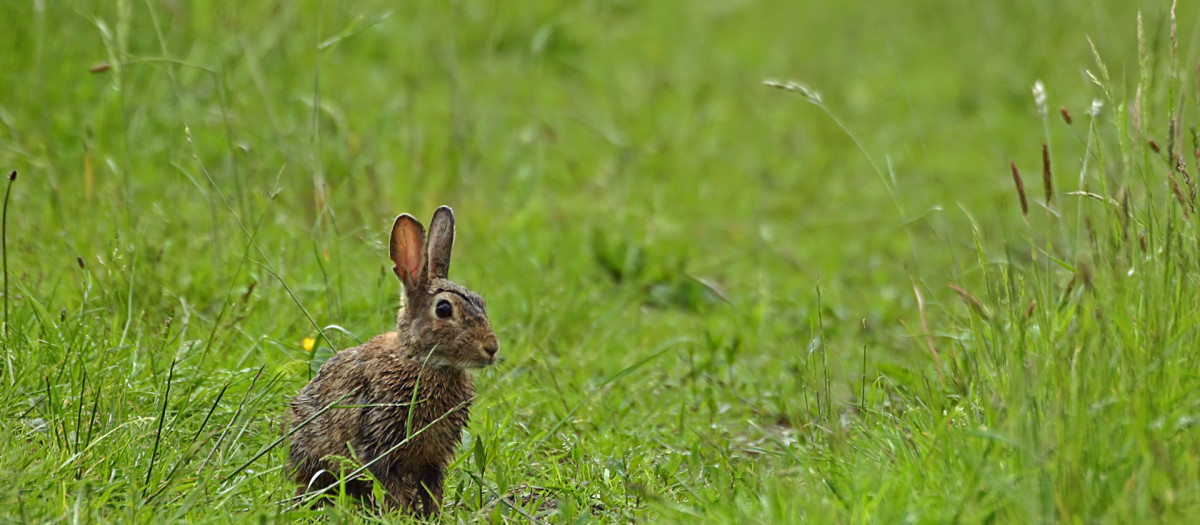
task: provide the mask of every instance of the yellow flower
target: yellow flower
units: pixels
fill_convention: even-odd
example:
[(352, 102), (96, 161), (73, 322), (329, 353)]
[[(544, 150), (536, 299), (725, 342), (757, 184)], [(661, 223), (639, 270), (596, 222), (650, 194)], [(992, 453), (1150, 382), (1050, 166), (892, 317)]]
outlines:
[(312, 337), (305, 337), (302, 341), (302, 346), (305, 351), (311, 352), (314, 347), (316, 340)]

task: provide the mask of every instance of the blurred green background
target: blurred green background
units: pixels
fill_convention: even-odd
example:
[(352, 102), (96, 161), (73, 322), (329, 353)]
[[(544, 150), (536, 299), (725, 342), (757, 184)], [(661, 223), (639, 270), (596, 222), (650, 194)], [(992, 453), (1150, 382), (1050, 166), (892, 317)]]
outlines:
[[(1118, 481), (1071, 485), (1020, 461), (989, 474), (992, 446), (928, 429), (932, 421), (981, 399), (995, 406), (995, 394), (960, 376), (1014, 383), (1013, 369), (955, 365), (957, 353), (1019, 351), (987, 339), (950, 283), (972, 291), (994, 309), (1025, 310), (987, 279), (991, 263), (1027, 263), (1032, 245), (1054, 242), (1069, 266), (1087, 245), (1070, 191), (1108, 189), (1103, 180), (1128, 180), (1129, 150), (1097, 155), (1090, 142), (1134, 136), (1167, 144), (1169, 99), (1192, 100), (1199, 14), (1191, 2), (1177, 7), (1179, 76), (1172, 76), (1170, 4), (1163, 2), (858, 2), (714, 1), (188, 2), (4, 2), (0, 9), (0, 169), (19, 171), (8, 209), (9, 326), (3, 375), (7, 482), (0, 500), (17, 521), (58, 521), (74, 516), (129, 521), (291, 519), (279, 432), (287, 401), (329, 354), (391, 328), (399, 298), (384, 244), (389, 223), (401, 211), (426, 220), (438, 204), (454, 206), (459, 225), (452, 278), (485, 295), (507, 361), (478, 374), (480, 404), (446, 492), (453, 519), (814, 521), (1069, 521), (1083, 517), (1183, 516), (1195, 495), (1158, 502), (1089, 510), (1090, 502), (1122, 498)], [(883, 442), (922, 441), (934, 457), (949, 447), (962, 462), (931, 469), (926, 459), (876, 461)], [(1045, 219), (1040, 176), (1042, 142), (1053, 151), (1062, 217)], [(875, 409), (925, 414), (888, 421), (888, 435), (840, 431)], [(1033, 213), (1023, 221), (1007, 163), (1025, 172)], [(1153, 120), (1130, 132), (1129, 107), (1139, 84)], [(1161, 473), (1177, 489), (1195, 492), (1196, 450), (1181, 472)], [(976, 433), (1025, 419), (1026, 413), (981, 415)], [(799, 81), (820, 95), (820, 104), (763, 82)], [(374, 520), (371, 510), (344, 506), (312, 512)], [(1040, 79), (1049, 95), (1049, 115), (1039, 116), (1031, 88)], [(1095, 466), (1097, 451), (1070, 440), (1081, 456), (1078, 464)], [(1028, 279), (1034, 288), (1062, 286), (1068, 276)], [(1041, 408), (1058, 398), (1018, 389)], [(328, 326), (311, 355), (300, 343)], [(1105, 103), (1101, 119), (1086, 117), (1094, 99)], [(1079, 343), (1043, 341), (1047, 349), (1089, 347)], [(1134, 194), (1167, 195), (1158, 181)], [(1109, 77), (1100, 78), (1089, 37)]]

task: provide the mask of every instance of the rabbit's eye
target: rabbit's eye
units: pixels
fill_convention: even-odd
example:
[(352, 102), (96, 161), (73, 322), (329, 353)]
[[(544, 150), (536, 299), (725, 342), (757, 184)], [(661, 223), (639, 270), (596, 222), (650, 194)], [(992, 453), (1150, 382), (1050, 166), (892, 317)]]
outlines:
[(448, 300), (442, 299), (437, 302), (435, 311), (437, 316), (442, 319), (451, 318), (453, 310), (452, 306)]

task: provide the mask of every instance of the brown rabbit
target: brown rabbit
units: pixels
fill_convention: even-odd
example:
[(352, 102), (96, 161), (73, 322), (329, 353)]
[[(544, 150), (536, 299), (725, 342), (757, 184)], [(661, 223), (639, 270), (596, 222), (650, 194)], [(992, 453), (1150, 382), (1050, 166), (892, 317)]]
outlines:
[[(460, 440), (474, 394), (473, 378), (467, 369), (484, 367), (494, 362), (500, 345), (486, 315), (483, 297), (447, 280), (454, 235), (454, 217), (450, 207), (438, 207), (431, 222), (428, 241), (422, 224), (406, 213), (396, 219), (391, 234), (390, 255), (404, 291), (404, 303), (398, 315), (396, 331), (379, 335), (362, 345), (340, 351), (330, 359), (291, 402), (291, 426), (297, 429), (292, 436), (289, 466), (301, 493), (335, 486), (342, 462), (327, 460), (330, 456), (353, 457), (365, 464), (386, 490), (384, 508), (401, 508), (425, 516), (439, 513), (443, 491), (444, 471)], [(367, 479), (346, 479), (346, 492), (365, 500), (372, 496), (372, 484)], [(301, 425), (332, 403), (332, 407), (302, 427)]]

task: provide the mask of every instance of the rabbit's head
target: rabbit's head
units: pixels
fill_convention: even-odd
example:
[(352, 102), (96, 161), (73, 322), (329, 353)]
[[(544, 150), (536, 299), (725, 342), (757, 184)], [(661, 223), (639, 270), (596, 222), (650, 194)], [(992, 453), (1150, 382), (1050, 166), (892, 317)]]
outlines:
[(434, 214), (427, 237), (423, 225), (408, 213), (397, 217), (391, 233), (390, 256), (395, 265), (393, 269), (404, 286), (404, 305), (398, 314), (397, 325), (406, 352), (413, 358), (429, 367), (478, 368), (492, 364), (496, 359), (499, 343), (486, 314), (486, 303), (481, 296), (448, 280), (448, 273), (454, 237), (454, 219), (452, 209), (442, 205)]

